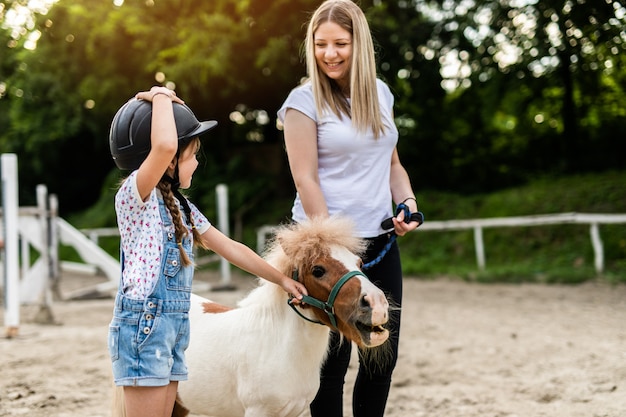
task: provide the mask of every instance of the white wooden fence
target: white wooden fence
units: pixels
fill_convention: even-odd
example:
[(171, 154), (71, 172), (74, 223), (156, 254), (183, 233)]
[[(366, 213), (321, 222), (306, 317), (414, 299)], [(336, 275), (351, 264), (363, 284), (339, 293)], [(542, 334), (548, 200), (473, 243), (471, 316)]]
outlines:
[[(2, 270), (0, 285), (4, 289), (5, 309), (5, 325), (9, 336), (16, 334), (19, 323), (19, 303), (40, 303), (42, 310), (48, 310), (51, 302), (51, 283), (58, 279), (58, 269), (81, 266), (84, 270), (101, 271), (109, 280), (94, 287), (77, 290), (81, 294), (85, 292), (106, 292), (116, 288), (119, 278), (119, 262), (99, 247), (98, 238), (102, 236), (119, 236), (117, 228), (93, 229), (78, 231), (56, 215), (58, 204), (55, 195), (48, 199), (46, 187), (42, 185), (37, 188), (38, 207), (20, 209), (17, 205), (17, 158), (11, 154), (2, 154), (2, 189), (3, 210), (0, 214), (4, 234), (5, 248), (1, 258)], [(446, 231), (473, 230), (476, 260), (479, 269), (484, 270), (486, 266), (483, 230), (487, 228), (539, 226), (561, 224), (588, 224), (591, 242), (594, 253), (594, 264), (596, 272), (600, 274), (604, 271), (604, 248), (599, 229), (600, 224), (626, 224), (626, 214), (561, 213), (526, 216), (442, 221), (427, 221), (417, 231)], [(228, 235), (228, 212), (227, 189), (225, 185), (218, 185), (218, 228)], [(59, 262), (57, 249), (59, 243), (74, 247), (85, 262), (81, 264)], [(221, 261), (222, 286), (211, 286), (211, 289), (230, 289), (230, 266), (225, 260), (216, 256), (205, 262)], [(257, 230), (257, 252), (262, 253), (268, 235), (273, 233), (275, 226), (263, 226)], [(37, 261), (31, 265), (29, 257), (29, 245), (41, 254)], [(22, 260), (20, 269), (18, 258), (21, 253)]]
[(599, 229), (599, 224), (621, 224), (626, 223), (626, 214), (605, 214), (577, 213), (567, 213), (509, 217), (462, 220), (436, 221), (427, 221), (417, 230), (426, 231), (465, 230), (473, 229), (476, 259), (479, 269), (484, 270), (486, 266), (485, 255), (485, 249), (483, 239), (483, 229), (505, 227), (519, 227), (564, 224), (588, 224), (590, 228), (590, 238), (594, 253), (594, 265), (597, 273), (602, 273), (604, 269), (604, 248)]
[[(594, 253), (594, 264), (596, 272), (600, 274), (604, 271), (604, 248), (599, 229), (599, 224), (626, 224), (626, 214), (607, 214), (575, 213), (568, 213), (507, 217), (459, 220), (433, 221), (428, 220), (415, 231), (450, 231), (473, 230), (476, 260), (479, 269), (483, 271), (486, 267), (485, 247), (483, 237), (483, 229), (490, 228), (539, 226), (561, 224), (588, 224), (590, 228), (590, 238)], [(267, 237), (273, 233), (275, 226), (268, 225), (257, 229), (257, 252), (261, 252), (264, 248)]]
[[(116, 290), (119, 282), (120, 262), (98, 246), (98, 236), (119, 236), (118, 228), (93, 229), (89, 231), (80, 231), (58, 216), (58, 202), (55, 195), (48, 196), (47, 187), (41, 184), (37, 186), (37, 207), (18, 207), (17, 158), (15, 154), (1, 154), (0, 169), (2, 181), (2, 207), (0, 211), (0, 236), (4, 242), (4, 249), (0, 251), (0, 289), (4, 294), (4, 319), (7, 337), (17, 336), (20, 322), (20, 304), (39, 304), (42, 322), (53, 323), (51, 307), (54, 288), (58, 289), (59, 269), (85, 273), (101, 273), (109, 279), (102, 283), (78, 289), (66, 295), (66, 299), (83, 298)], [(219, 285), (206, 285), (204, 290), (229, 290), (235, 288), (231, 283), (230, 264), (217, 255), (196, 260), (198, 264), (220, 261), (221, 281)], [(228, 214), (227, 187), (222, 184), (217, 186), (219, 227), (228, 236)], [(58, 250), (59, 244), (73, 247), (83, 262), (69, 262), (59, 260)], [(33, 263), (30, 258), (32, 248), (39, 255)], [(194, 290), (201, 290), (203, 286), (195, 285)]]
[[(476, 262), (479, 269), (484, 271), (486, 264), (485, 247), (483, 237), (483, 229), (510, 227), (524, 227), (563, 224), (589, 224), (590, 239), (594, 254), (594, 266), (597, 273), (602, 273), (604, 269), (604, 245), (600, 235), (599, 224), (626, 224), (626, 214), (615, 214), (581, 213), (572, 212), (566, 213), (491, 218), (437, 221), (427, 221), (415, 231), (452, 231), (473, 230)], [(119, 236), (118, 228), (94, 228), (81, 230), (93, 243), (97, 244), (100, 237)], [(274, 232), (276, 226), (266, 225), (257, 229), (257, 240), (256, 247), (257, 253), (263, 253), (267, 238)], [(227, 285), (229, 278), (229, 273), (222, 273), (222, 278)], [(208, 262), (215, 260), (211, 258)]]

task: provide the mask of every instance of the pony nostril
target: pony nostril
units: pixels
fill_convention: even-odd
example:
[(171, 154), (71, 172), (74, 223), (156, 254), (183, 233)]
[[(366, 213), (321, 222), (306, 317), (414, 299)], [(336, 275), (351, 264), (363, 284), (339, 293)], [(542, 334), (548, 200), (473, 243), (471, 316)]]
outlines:
[(360, 299), (360, 307), (366, 309), (371, 309), (371, 304), (369, 300), (367, 295), (365, 294), (366, 295), (362, 295)]

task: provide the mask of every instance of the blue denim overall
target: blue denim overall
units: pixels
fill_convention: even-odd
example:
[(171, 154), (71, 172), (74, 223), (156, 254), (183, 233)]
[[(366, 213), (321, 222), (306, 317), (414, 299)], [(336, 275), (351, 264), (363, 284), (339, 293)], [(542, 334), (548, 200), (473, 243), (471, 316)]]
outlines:
[[(184, 353), (188, 346), (190, 337), (189, 320), (190, 298), (193, 274), (193, 265), (182, 267), (178, 246), (175, 237), (173, 224), (163, 200), (159, 198), (159, 208), (163, 226), (163, 250), (160, 276), (151, 294), (144, 300), (128, 299), (122, 292), (123, 286), (121, 282), (116, 297), (113, 317), (109, 327), (108, 347), (111, 358), (115, 384), (119, 386), (164, 386), (173, 381), (186, 380), (188, 373)], [(192, 239), (189, 233), (183, 240), (183, 247), (193, 263)]]

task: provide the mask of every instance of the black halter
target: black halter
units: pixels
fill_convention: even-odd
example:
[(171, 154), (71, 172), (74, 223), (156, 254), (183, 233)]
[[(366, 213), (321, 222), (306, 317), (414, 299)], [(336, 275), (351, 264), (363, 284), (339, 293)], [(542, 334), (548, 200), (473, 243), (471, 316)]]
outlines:
[[(332, 325), (336, 330), (337, 326), (337, 322), (334, 309), (334, 302), (340, 290), (349, 279), (357, 275), (361, 275), (367, 278), (361, 271), (356, 270), (354, 271), (350, 271), (343, 275), (341, 279), (334, 285), (329, 295), (328, 301), (324, 302), (305, 294), (300, 301), (322, 310), (327, 314)], [(324, 324), (319, 321), (312, 320), (300, 313), (296, 307), (292, 302), (293, 296), (287, 302), (298, 315), (308, 321), (319, 324)], [(295, 281), (298, 281), (298, 271), (294, 270), (292, 277)]]

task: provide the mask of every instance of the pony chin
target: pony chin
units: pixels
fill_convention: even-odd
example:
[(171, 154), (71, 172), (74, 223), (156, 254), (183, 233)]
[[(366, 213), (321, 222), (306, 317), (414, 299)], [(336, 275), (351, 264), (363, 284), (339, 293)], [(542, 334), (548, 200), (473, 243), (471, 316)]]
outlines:
[(385, 343), (389, 337), (389, 330), (384, 327), (383, 325), (373, 326), (360, 321), (353, 318), (352, 323), (345, 331), (340, 324), (340, 331), (351, 339), (361, 348), (372, 348), (377, 347)]
[[(378, 336), (382, 341), (382, 343), (366, 345), (365, 349), (359, 349), (359, 354), (367, 360), (365, 362), (379, 369), (383, 369), (389, 364), (393, 357), (392, 346), (388, 339), (392, 336), (388, 329), (384, 329), (384, 336)], [(393, 300), (388, 299), (389, 303), (389, 323), (398, 321), (400, 316), (393, 313), (401, 310), (401, 307), (396, 304)], [(398, 325), (393, 327), (398, 328)]]
[(381, 331), (374, 331), (366, 333), (361, 333), (361, 340), (364, 347), (370, 348), (377, 347), (383, 344), (388, 340), (389, 336), (389, 332), (386, 328)]

